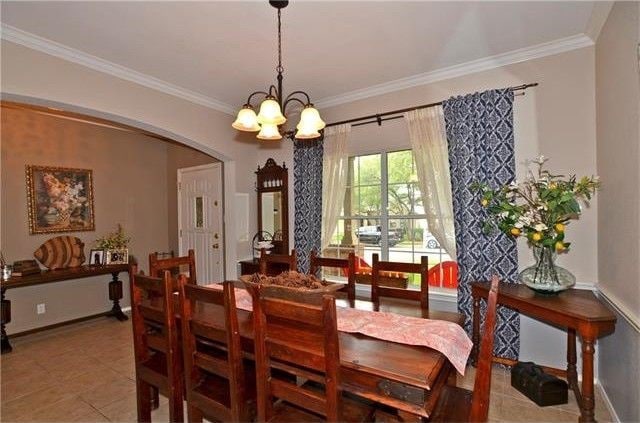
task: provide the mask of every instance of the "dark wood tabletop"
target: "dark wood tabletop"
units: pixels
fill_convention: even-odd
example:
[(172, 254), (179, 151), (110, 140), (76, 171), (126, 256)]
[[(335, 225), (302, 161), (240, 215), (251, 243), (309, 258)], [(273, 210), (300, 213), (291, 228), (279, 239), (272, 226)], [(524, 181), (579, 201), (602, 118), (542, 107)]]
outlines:
[(74, 279), (77, 279), (100, 275), (116, 273), (128, 271), (128, 264), (116, 264), (112, 265), (86, 265), (64, 269), (48, 270), (44, 270), (38, 273), (24, 276), (12, 277), (1, 283), (2, 289), (9, 289), (35, 285)]
[[(437, 393), (446, 382), (454, 370), (448, 360), (439, 352), (427, 347), (405, 345), (352, 333), (340, 332), (341, 378), (343, 389), (382, 403), (417, 416), (428, 417), (433, 408)], [(253, 330), (252, 323), (252, 313), (238, 308), (239, 326), (244, 348), (250, 356), (252, 349)], [(380, 311), (395, 312), (411, 316), (422, 317), (418, 304), (392, 302), (380, 304)], [(221, 308), (213, 308), (199, 304), (194, 312), (214, 326), (223, 321)], [(300, 336), (290, 329), (279, 332), (288, 340), (295, 339), (297, 344), (304, 343), (311, 349), (321, 345), (307, 336)], [(431, 318), (440, 318), (460, 323), (462, 318), (459, 313), (430, 312)], [(363, 310), (374, 310), (375, 306), (371, 302), (357, 300), (354, 307)], [(339, 306), (347, 306), (349, 302), (345, 299), (336, 301)]]
[[(595, 324), (601, 327), (599, 335), (603, 335), (614, 329), (616, 318), (612, 311), (596, 297), (592, 291), (588, 290), (570, 289), (555, 295), (546, 295), (535, 292), (523, 284), (512, 284), (500, 283), (498, 298), (500, 304), (515, 308), (526, 314), (533, 314), (539, 319), (565, 327), (578, 328), (579, 325), (587, 323), (591, 325)], [(472, 290), (485, 298), (490, 286), (490, 282), (472, 282)]]

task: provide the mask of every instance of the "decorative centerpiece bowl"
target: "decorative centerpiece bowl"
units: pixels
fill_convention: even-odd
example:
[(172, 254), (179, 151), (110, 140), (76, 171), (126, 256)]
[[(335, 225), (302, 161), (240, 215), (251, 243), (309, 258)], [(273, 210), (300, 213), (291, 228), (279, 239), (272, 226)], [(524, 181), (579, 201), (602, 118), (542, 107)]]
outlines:
[(515, 181), (510, 184), (495, 189), (481, 183), (475, 183), (473, 188), (482, 193), (481, 202), (488, 215), (484, 227), (485, 233), (497, 229), (514, 238), (525, 237), (534, 251), (535, 264), (524, 269), (519, 275), (520, 281), (537, 292), (548, 294), (554, 294), (570, 288), (577, 280), (568, 270), (554, 264), (557, 254), (568, 252), (571, 243), (565, 241), (565, 229), (570, 221), (578, 218), (582, 211), (580, 201), (587, 203), (601, 185), (597, 176), (577, 178), (574, 174), (568, 177), (552, 174), (543, 167), (547, 160), (543, 155), (533, 161), (537, 166), (537, 173), (529, 171), (525, 180), (519, 183)]
[(312, 275), (305, 274), (294, 271), (288, 271), (272, 277), (256, 273), (256, 274), (240, 276), (240, 280), (245, 286), (249, 290), (259, 287), (264, 296), (278, 298), (297, 302), (310, 303), (319, 303), (321, 299), (324, 295), (335, 295), (336, 292), (345, 286), (340, 283), (329, 282), (325, 280), (321, 280)]

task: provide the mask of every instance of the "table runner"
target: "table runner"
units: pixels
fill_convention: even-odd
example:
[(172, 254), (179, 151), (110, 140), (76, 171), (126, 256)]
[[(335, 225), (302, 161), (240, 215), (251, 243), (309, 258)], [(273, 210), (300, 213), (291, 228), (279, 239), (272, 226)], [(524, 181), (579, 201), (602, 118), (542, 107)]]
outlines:
[[(456, 323), (440, 320), (428, 319), (405, 316), (393, 313), (371, 311), (342, 307), (337, 307), (338, 331), (353, 333), (360, 333), (372, 337), (388, 341), (410, 345), (425, 346), (440, 352), (447, 358), (460, 374), (464, 376), (467, 360), (472, 348), (472, 342), (462, 327)], [(252, 311), (252, 298), (248, 291), (235, 287), (236, 307), (246, 311)], [(215, 289), (221, 289), (221, 284), (212, 284), (206, 286)]]

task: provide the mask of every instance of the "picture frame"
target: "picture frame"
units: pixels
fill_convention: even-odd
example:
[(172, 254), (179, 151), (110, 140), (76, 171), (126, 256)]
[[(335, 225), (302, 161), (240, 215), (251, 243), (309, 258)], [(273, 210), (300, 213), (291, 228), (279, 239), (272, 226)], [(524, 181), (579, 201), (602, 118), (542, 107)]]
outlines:
[(60, 232), (95, 231), (95, 223), (92, 170), (71, 168), (33, 165), (27, 165), (25, 170), (28, 202), (28, 220), (30, 234), (43, 234)]
[(105, 253), (105, 258), (104, 262), (106, 265), (117, 264), (128, 264), (129, 255), (128, 254), (128, 249), (108, 249)]
[(89, 265), (92, 266), (97, 266), (104, 265), (105, 263), (105, 259), (104, 255), (105, 251), (101, 249), (92, 249), (90, 250), (89, 261)]

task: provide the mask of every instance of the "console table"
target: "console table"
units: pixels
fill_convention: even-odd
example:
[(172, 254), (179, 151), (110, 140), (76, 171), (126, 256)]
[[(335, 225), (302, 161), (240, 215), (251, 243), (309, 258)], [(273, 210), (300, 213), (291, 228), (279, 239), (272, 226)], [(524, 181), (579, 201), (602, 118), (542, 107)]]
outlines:
[[(591, 291), (572, 289), (551, 296), (538, 294), (524, 285), (500, 283), (497, 302), (535, 319), (547, 322), (567, 330), (568, 335), (567, 348), (567, 370), (545, 368), (556, 374), (566, 378), (576, 397), (581, 413), (580, 422), (595, 422), (594, 381), (593, 366), (596, 339), (615, 330), (616, 316)], [(480, 338), (480, 298), (487, 298), (491, 282), (472, 282), (473, 308), (473, 346), (472, 357), (477, 358)], [(582, 339), (582, 390), (579, 386), (577, 375), (576, 331)], [(518, 361), (495, 356), (494, 361), (511, 366)]]
[(7, 289), (12, 289), (30, 286), (84, 278), (106, 274), (112, 274), (112, 279), (108, 285), (109, 298), (113, 303), (112, 309), (104, 314), (112, 316), (121, 321), (129, 319), (122, 311), (119, 302), (123, 296), (122, 283), (117, 276), (121, 272), (128, 272), (129, 268), (127, 264), (118, 264), (116, 265), (109, 265), (91, 266), (87, 265), (72, 268), (52, 270), (45, 270), (35, 274), (18, 277), (12, 277), (6, 281), (0, 282), (1, 302), (1, 319), (0, 323), (1, 331), (1, 353), (11, 352), (12, 348), (5, 330), (5, 325), (11, 321), (11, 302), (5, 298), (5, 293)]

